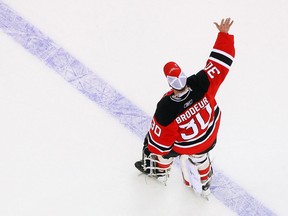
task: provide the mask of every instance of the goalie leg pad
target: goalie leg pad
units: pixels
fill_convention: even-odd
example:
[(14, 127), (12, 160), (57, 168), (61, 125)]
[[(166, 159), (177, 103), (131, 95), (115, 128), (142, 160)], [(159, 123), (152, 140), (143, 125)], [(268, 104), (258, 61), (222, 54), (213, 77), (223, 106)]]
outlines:
[(144, 145), (142, 153), (142, 160), (136, 162), (135, 165), (137, 169), (146, 174), (149, 176), (157, 178), (160, 181), (165, 183), (168, 179), (171, 168), (171, 166), (173, 162), (173, 158), (164, 158), (160, 155), (154, 154), (149, 151), (147, 143), (144, 140)]
[(173, 162), (173, 158), (170, 158), (166, 159), (159, 155), (153, 154), (151, 153), (148, 157), (144, 158), (144, 170), (148, 171), (149, 174), (147, 175), (154, 177), (155, 177), (160, 181), (165, 183), (168, 179), (171, 168), (171, 166)]
[(183, 178), (185, 186), (192, 187), (195, 191), (196, 192), (206, 196), (210, 194), (210, 182), (212, 175), (213, 172), (208, 152), (204, 154), (196, 155), (181, 155), (180, 158), (180, 164)]
[(184, 184), (188, 187), (192, 187), (195, 192), (200, 194), (202, 193), (202, 189), (201, 178), (196, 166), (197, 165), (192, 164), (188, 155), (181, 155), (180, 158), (180, 164), (183, 180)]
[(197, 166), (197, 169), (201, 177), (201, 181), (204, 182), (210, 179), (212, 175), (213, 172), (209, 155), (208, 153), (204, 153), (206, 154), (196, 155), (190, 155), (189, 158), (191, 162), (192, 163)]
[(210, 182), (212, 177), (213, 171), (211, 164), (210, 158), (208, 153), (204, 153), (204, 154), (195, 155), (191, 155), (189, 158), (191, 162), (192, 163), (197, 167), (198, 173), (199, 173), (202, 187), (202, 195), (206, 196), (210, 194)]

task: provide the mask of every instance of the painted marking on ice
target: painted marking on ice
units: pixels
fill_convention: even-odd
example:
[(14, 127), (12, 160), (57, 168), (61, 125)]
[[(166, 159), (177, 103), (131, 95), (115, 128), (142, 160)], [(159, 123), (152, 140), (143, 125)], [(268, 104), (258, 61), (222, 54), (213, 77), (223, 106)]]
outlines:
[[(0, 0), (0, 27), (2, 31), (11, 37), (31, 53), (47, 64), (51, 68), (77, 89), (108, 112), (118, 120), (126, 127), (143, 140), (152, 118), (146, 114), (125, 97), (120, 94), (97, 75), (86, 67), (62, 48), (53, 42), (50, 38), (46, 36), (35, 27), (18, 15), (10, 8)], [(220, 172), (215, 169), (215, 176), (211, 190), (215, 197), (222, 202), (229, 208), (238, 214), (244, 216), (253, 215), (270, 216), (275, 214), (251, 196), (246, 191), (230, 180)]]
[(91, 71), (49, 38), (32, 25), (26, 21), (7, 6), (7, 5), (0, 1), (0, 28), (20, 44), (31, 53), (47, 64), (51, 68), (59, 74), (72, 85), (111, 114), (134, 133), (142, 138), (147, 131), (150, 119), (146, 114), (131, 102), (116, 91), (113, 87), (109, 85), (96, 74)]

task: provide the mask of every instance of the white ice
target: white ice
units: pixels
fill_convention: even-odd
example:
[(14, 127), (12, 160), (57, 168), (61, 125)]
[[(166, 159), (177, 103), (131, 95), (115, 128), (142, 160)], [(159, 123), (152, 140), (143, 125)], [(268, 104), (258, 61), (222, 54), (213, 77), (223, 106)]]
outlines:
[[(287, 74), (286, 70), (288, 43), (288, 2), (283, 0), (263, 1), (250, 0), (236, 1), (221, 0), (217, 1), (161, 0), (72, 0), (6, 0), (4, 2), (106, 81), (152, 117), (157, 102), (168, 87), (162, 72), (163, 65), (170, 60), (176, 60), (187, 74), (192, 74), (203, 68), (218, 32), (212, 23), (231, 16), (235, 22), (230, 31), (235, 35), (236, 49), (236, 58), (229, 75), (221, 88), (217, 98), (223, 113), (222, 122), (217, 145), (213, 151), (214, 165), (277, 215), (287, 215), (288, 190), (286, 160), (288, 151), (287, 142)], [(0, 32), (0, 210), (0, 216), (91, 215), (166, 215), (233, 215), (233, 212), (212, 196), (209, 202), (199, 198), (182, 184), (180, 173), (174, 169), (166, 187), (142, 176), (134, 167), (134, 162), (141, 157), (142, 141), (96, 104), (77, 91), (51, 69), (5, 34)]]

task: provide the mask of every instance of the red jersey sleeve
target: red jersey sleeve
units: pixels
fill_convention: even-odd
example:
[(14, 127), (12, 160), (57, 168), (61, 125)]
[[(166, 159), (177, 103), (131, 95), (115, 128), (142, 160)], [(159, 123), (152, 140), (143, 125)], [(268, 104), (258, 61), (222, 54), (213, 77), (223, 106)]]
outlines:
[(163, 155), (169, 153), (173, 147), (173, 145), (175, 141), (179, 134), (178, 133), (178, 126), (173, 122), (165, 126), (158, 123), (155, 117), (155, 115), (152, 120), (150, 129), (148, 135), (148, 147), (149, 151), (159, 155)]
[(229, 71), (235, 56), (234, 40), (234, 36), (227, 33), (219, 32), (215, 44), (214, 43), (213, 49), (210, 55), (205, 68), (203, 69), (206, 73), (210, 83), (209, 90), (213, 97), (214, 97), (218, 90), (221, 84), (224, 80)]

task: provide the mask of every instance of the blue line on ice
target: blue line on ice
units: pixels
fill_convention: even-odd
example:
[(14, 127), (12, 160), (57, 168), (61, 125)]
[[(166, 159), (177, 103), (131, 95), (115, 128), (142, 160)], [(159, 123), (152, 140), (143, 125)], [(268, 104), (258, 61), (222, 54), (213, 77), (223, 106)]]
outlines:
[[(146, 114), (125, 97), (120, 94), (97, 75), (82, 64), (62, 48), (42, 33), (35, 27), (26, 21), (0, 0), (0, 26), (1, 30), (19, 43), (26, 49), (44, 62), (78, 90), (95, 102), (117, 119), (133, 133), (143, 139), (146, 133), (152, 118)], [(219, 171), (215, 170), (215, 175), (211, 189), (214, 196), (228, 207), (239, 215), (247, 216), (250, 215), (257, 215), (266, 216), (275, 215), (272, 211), (268, 209), (239, 186), (233, 182)]]

